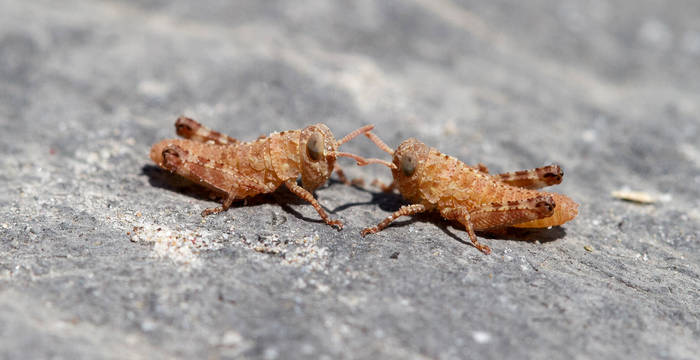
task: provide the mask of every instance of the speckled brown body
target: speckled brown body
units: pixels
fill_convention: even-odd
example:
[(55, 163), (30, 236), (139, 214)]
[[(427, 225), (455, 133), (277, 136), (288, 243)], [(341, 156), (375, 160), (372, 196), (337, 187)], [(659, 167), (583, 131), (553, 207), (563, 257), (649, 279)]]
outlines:
[[(292, 192), (310, 202), (327, 224), (340, 227), (343, 225), (337, 220), (331, 220), (310, 193), (326, 182), (335, 168), (336, 156), (355, 156), (335, 151), (338, 146), (363, 132), (371, 130), (371, 126), (362, 127), (339, 141), (335, 140), (330, 130), (323, 124), (314, 124), (303, 129), (274, 133), (251, 142), (241, 142), (206, 128), (192, 119), (181, 117), (176, 123), (177, 134), (188, 139), (168, 139), (155, 144), (150, 151), (150, 157), (158, 166), (187, 178), (209, 188), (225, 197), (223, 207), (204, 210), (203, 215), (220, 212), (227, 209), (234, 200), (274, 191), (282, 185), (287, 186)], [(301, 175), (302, 187), (297, 186), (296, 181)]]
[[(250, 142), (240, 142), (228, 145), (222, 145), (196, 142), (184, 139), (169, 139), (161, 141), (153, 146), (150, 153), (151, 159), (161, 167), (166, 168), (163, 152), (170, 146), (175, 145), (186, 151), (189, 155), (188, 161), (192, 162), (201, 175), (200, 184), (216, 191), (226, 192), (228, 187), (235, 182), (229, 178), (246, 179), (247, 185), (237, 189), (236, 198), (240, 199), (262, 193), (269, 193), (274, 191), (287, 180), (296, 180), (302, 173), (302, 156), (299, 150), (301, 139), (302, 130), (293, 130), (280, 133), (273, 133), (266, 137)], [(328, 178), (333, 169), (334, 160), (327, 161), (327, 166), (320, 172), (321, 178)], [(314, 181), (310, 183), (308, 178), (303, 187), (312, 192), (324, 182)]]
[[(443, 154), (415, 139), (408, 139), (401, 144), (395, 152), (393, 162), (397, 168), (392, 170), (393, 177), (402, 196), (412, 203), (424, 205), (428, 210), (464, 207), (471, 212), (476, 212), (485, 206), (500, 207), (517, 201), (549, 196), (553, 199), (555, 206), (552, 215), (539, 219), (507, 225), (517, 227), (546, 227), (560, 225), (576, 217), (578, 204), (566, 196), (561, 194), (544, 192), (506, 184), (495, 177), (468, 165), (453, 157)], [(416, 168), (416, 174), (411, 177), (403, 176), (400, 167), (400, 160), (405, 153), (415, 153), (420, 163)], [(483, 230), (499, 226), (499, 225), (484, 224), (475, 224), (475, 230)]]
[(393, 155), (393, 162), (389, 163), (375, 159), (366, 160), (365, 163), (382, 163), (392, 169), (393, 183), (385, 189), (397, 188), (403, 197), (411, 203), (401, 208), (376, 226), (364, 229), (362, 235), (379, 232), (398, 217), (429, 211), (439, 211), (445, 219), (456, 220), (465, 226), (474, 245), (484, 253), (490, 253), (490, 249), (478, 242), (474, 231), (510, 226), (519, 227), (547, 227), (562, 224), (576, 217), (578, 204), (564, 195), (539, 191), (535, 189), (561, 182), (563, 173), (558, 166), (552, 165), (541, 168), (510, 173), (491, 175), (485, 166), (470, 167), (457, 159), (442, 153), (415, 139), (404, 140), (394, 152), (374, 134), (365, 134), (382, 149)]

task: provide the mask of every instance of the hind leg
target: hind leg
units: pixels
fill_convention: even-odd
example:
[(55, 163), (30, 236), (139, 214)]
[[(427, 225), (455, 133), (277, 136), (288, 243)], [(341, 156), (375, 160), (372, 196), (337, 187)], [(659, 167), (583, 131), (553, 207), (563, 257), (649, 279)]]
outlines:
[(493, 177), (500, 181), (509, 185), (529, 189), (537, 189), (561, 183), (563, 175), (562, 169), (557, 165), (551, 165), (533, 169), (511, 172), (493, 175)]
[(196, 183), (204, 186), (220, 194), (225, 194), (223, 206), (204, 210), (201, 216), (205, 216), (227, 210), (235, 199), (240, 198), (240, 194), (253, 192), (258, 193), (268, 192), (268, 189), (256, 183), (243, 179), (222, 163), (210, 160), (193, 154), (177, 145), (171, 144), (166, 147), (162, 152), (162, 163), (159, 164), (162, 168), (182, 176)]
[(238, 142), (237, 140), (219, 132), (212, 130), (192, 119), (181, 115), (176, 121), (175, 126), (177, 135), (190, 140), (203, 143), (212, 142), (219, 145), (223, 145), (234, 144)]
[(466, 230), (471, 241), (474, 246), (480, 251), (487, 255), (491, 253), (491, 249), (489, 247), (478, 242), (470, 213), (466, 208), (449, 208), (445, 209), (441, 209), (440, 213), (444, 217), (449, 220), (456, 220), (465, 226)]
[(522, 200), (510, 201), (506, 204), (502, 204), (494, 203), (469, 211), (465, 208), (452, 208), (442, 209), (441, 213), (445, 218), (458, 221), (465, 226), (471, 241), (476, 248), (486, 254), (490, 254), (491, 250), (488, 246), (479, 243), (476, 236), (475, 231), (507, 226), (547, 217), (552, 215), (556, 204), (550, 195), (544, 195)]
[(505, 204), (493, 203), (489, 205), (483, 206), (471, 212), (471, 223), (476, 231), (516, 225), (522, 223), (534, 220), (545, 218), (553, 215), (556, 204), (551, 195), (542, 195), (531, 198), (514, 201), (510, 201)]

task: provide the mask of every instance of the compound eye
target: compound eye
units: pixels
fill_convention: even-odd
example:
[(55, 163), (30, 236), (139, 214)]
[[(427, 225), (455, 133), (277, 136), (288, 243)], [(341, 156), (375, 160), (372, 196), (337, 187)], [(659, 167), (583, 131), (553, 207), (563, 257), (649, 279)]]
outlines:
[(416, 167), (417, 162), (415, 157), (411, 154), (407, 154), (402, 156), (400, 160), (400, 168), (404, 175), (408, 177), (410, 177), (414, 174)]
[(323, 153), (324, 142), (321, 134), (317, 132), (311, 136), (307, 142), (307, 153), (309, 157), (314, 161), (318, 161), (322, 157)]

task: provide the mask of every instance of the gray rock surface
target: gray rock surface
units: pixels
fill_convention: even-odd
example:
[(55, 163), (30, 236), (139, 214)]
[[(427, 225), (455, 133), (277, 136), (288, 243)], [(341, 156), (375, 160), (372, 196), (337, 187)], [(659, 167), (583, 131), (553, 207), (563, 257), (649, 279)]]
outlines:
[[(0, 358), (486, 358), (697, 358), (700, 351), (700, 147), (700, 3), (693, 1), (478, 1), (464, 0), (364, 1), (94, 1), (0, 1)], [(242, 140), (323, 121), (339, 136), (370, 122), (391, 146), (413, 136), (469, 163), (483, 162), (494, 171), (518, 170), (555, 162), (565, 166), (565, 179), (554, 191), (566, 193), (581, 204), (579, 217), (561, 228), (481, 237), (494, 253), (486, 257), (467, 243), (465, 230), (431, 215), (404, 219), (377, 235), (360, 238), (359, 229), (379, 221), (401, 205), (400, 197), (332, 182), (316, 192), (321, 203), (346, 225), (340, 233), (321, 223), (313, 209), (286, 191), (256, 198), (218, 215), (201, 219), (200, 210), (216, 205), (198, 188), (154, 167), (147, 156), (151, 143), (174, 136), (173, 120), (182, 113)], [(627, 187), (653, 195), (655, 203), (643, 205), (617, 200), (610, 192)], [(378, 166), (358, 168), (346, 160), (340, 161), (350, 175), (389, 180), (389, 172)], [(362, 137), (343, 148), (366, 156), (387, 157)]]

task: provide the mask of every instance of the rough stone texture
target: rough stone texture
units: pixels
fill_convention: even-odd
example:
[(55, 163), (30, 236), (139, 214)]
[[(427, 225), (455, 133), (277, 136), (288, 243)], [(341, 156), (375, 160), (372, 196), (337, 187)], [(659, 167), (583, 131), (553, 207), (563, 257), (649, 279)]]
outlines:
[[(700, 352), (700, 209), (700, 4), (696, 1), (477, 1), (465, 0), (363, 1), (92, 1), (2, 1), (0, 7), (0, 356), (4, 358), (525, 358), (696, 358)], [(565, 183), (555, 188), (581, 202), (579, 218), (561, 228), (482, 238), (495, 252), (486, 257), (466, 243), (463, 229), (431, 215), (405, 219), (375, 236), (359, 237), (360, 228), (377, 222), (401, 205), (400, 197), (333, 182), (316, 192), (322, 204), (347, 225), (340, 233), (321, 223), (313, 209), (284, 190), (203, 220), (198, 212), (215, 204), (199, 189), (152, 166), (147, 156), (151, 143), (174, 135), (173, 120), (184, 113), (241, 140), (323, 121), (339, 136), (370, 122), (391, 146), (412, 135), (468, 163), (485, 162), (494, 172), (521, 169), (556, 162), (566, 167)], [(656, 203), (641, 205), (614, 199), (609, 193), (625, 187), (655, 195)], [(388, 180), (389, 172), (378, 166), (357, 168), (342, 160), (350, 175)], [(366, 156), (385, 156), (363, 138), (343, 147)]]

